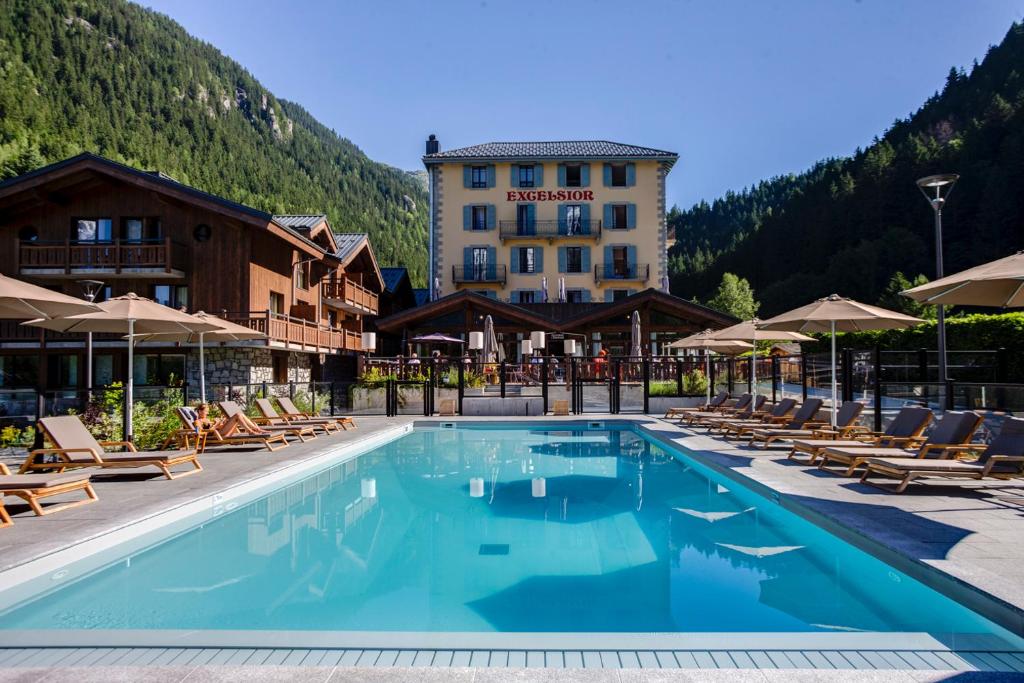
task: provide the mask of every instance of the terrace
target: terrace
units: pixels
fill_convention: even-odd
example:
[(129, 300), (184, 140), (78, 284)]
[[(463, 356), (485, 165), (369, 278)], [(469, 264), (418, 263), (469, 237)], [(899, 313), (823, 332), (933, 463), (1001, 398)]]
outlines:
[(377, 315), (379, 308), (379, 296), (346, 276), (333, 281), (325, 280), (320, 283), (322, 300), (324, 305), (354, 314), (371, 315)]
[(247, 342), (250, 346), (263, 344), (274, 347), (324, 353), (336, 353), (343, 350), (362, 351), (361, 334), (345, 328), (332, 327), (318, 322), (274, 312), (269, 310), (259, 311), (225, 312), (224, 316), (227, 320), (266, 334), (269, 338), (264, 342)]
[(166, 237), (159, 239), (93, 241), (67, 240), (61, 242), (39, 241), (18, 241), (18, 271), (21, 275), (39, 278), (62, 279), (79, 279), (85, 277), (102, 277), (108, 279), (146, 277), (150, 279), (179, 279), (185, 276), (188, 260), (187, 247)]

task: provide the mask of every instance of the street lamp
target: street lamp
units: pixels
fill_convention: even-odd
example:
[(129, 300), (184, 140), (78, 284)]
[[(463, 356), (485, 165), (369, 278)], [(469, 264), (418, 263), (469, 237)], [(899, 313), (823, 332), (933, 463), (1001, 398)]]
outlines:
[[(93, 334), (91, 331), (86, 334), (86, 378), (87, 400), (91, 402), (93, 395)], [(105, 284), (101, 281), (95, 280), (79, 280), (78, 284), (82, 291), (84, 297), (89, 303), (93, 303)]]
[[(935, 235), (936, 279), (944, 277), (942, 242), (942, 209), (955, 184), (959, 178), (959, 174), (939, 174), (921, 178), (915, 182), (932, 208), (935, 216)], [(943, 304), (937, 304), (938, 371), (939, 381), (944, 383), (949, 379), (947, 369), (945, 324)]]

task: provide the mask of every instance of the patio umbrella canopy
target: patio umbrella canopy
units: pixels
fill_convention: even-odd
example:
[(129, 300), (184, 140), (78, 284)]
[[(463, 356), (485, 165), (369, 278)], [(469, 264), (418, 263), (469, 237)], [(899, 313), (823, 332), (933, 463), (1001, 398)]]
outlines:
[(834, 427), (837, 408), (836, 350), (835, 332), (889, 329), (911, 327), (924, 321), (917, 318), (893, 311), (865, 304), (834, 294), (762, 322), (758, 327), (767, 334), (778, 334), (784, 331), (800, 332), (829, 332), (831, 336), (832, 414), (832, 423)]
[(481, 358), (484, 363), (493, 363), (502, 360), (498, 356), (500, 351), (494, 330), (493, 320), (491, 315), (487, 315), (484, 320), (483, 341), (483, 347), (481, 350)]
[(815, 341), (812, 337), (790, 331), (769, 331), (762, 329), (760, 320), (756, 318), (713, 332), (709, 335), (710, 339), (749, 341), (753, 348), (753, 354), (751, 362), (751, 385), (753, 393), (757, 394), (756, 371), (756, 341), (794, 341), (798, 342)]
[(631, 335), (630, 356), (634, 358), (638, 358), (642, 356), (642, 334), (640, 317), (638, 311), (633, 311), (631, 318)]
[(97, 305), (57, 292), (13, 278), (0, 275), (0, 319), (50, 319), (58, 317), (101, 311)]
[(197, 343), (199, 348), (200, 372), (199, 370), (201, 402), (206, 403), (204, 343), (208, 341), (217, 342), (244, 341), (266, 339), (267, 335), (251, 328), (199, 311), (191, 316), (204, 322), (218, 326), (214, 331), (200, 331), (196, 332), (184, 330), (172, 333), (160, 333), (144, 335), (136, 335), (140, 341), (154, 341), (192, 343)]
[(463, 344), (466, 342), (461, 339), (450, 337), (440, 333), (433, 333), (425, 335), (415, 336), (411, 338), (411, 341), (422, 343), (450, 343)]
[(922, 303), (940, 305), (971, 305), (1009, 308), (1014, 307), (1024, 307), (1024, 250), (1015, 254), (903, 291), (902, 295)]
[(99, 311), (50, 319), (32, 320), (24, 324), (62, 332), (99, 332), (126, 333), (128, 338), (128, 374), (126, 386), (125, 424), (124, 428), (125, 440), (132, 440), (133, 387), (134, 381), (133, 355), (135, 337), (140, 334), (197, 332), (210, 332), (216, 330), (218, 326), (129, 292), (126, 296), (116, 297), (97, 305)]
[(711, 338), (714, 330), (706, 329), (704, 331), (676, 341), (668, 345), (669, 348), (681, 348), (705, 350), (705, 375), (708, 379), (706, 397), (709, 402), (711, 395), (710, 374), (710, 352), (726, 355), (734, 355), (748, 351), (754, 348), (753, 344), (744, 341), (734, 340), (719, 340)]

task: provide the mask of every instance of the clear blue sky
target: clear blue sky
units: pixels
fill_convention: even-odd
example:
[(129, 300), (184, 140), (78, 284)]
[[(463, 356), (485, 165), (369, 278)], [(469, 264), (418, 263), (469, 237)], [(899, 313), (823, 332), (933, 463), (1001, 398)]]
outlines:
[(148, 0), (144, 3), (165, 13), (242, 64), (275, 95), (300, 103), (321, 121), (355, 142), (372, 158), (405, 169), (419, 169), (425, 136), (436, 132), (444, 149), (497, 140), (609, 139), (673, 150), (682, 157), (669, 178), (668, 201), (684, 207), (774, 175), (802, 170), (823, 157), (847, 155), (917, 107), (942, 85), (951, 65), (968, 68), (1024, 14), (1024, 0), (847, 0), (555, 1), (296, 0), (292, 2), (249, 0)]

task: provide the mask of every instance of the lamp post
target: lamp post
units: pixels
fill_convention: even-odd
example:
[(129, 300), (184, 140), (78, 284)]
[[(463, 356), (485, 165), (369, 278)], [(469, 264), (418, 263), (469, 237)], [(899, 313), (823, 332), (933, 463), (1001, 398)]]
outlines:
[[(91, 402), (93, 397), (93, 334), (91, 331), (86, 333), (86, 379), (87, 401)], [(79, 280), (78, 284), (82, 291), (84, 298), (90, 303), (94, 303), (94, 301), (104, 285), (103, 281), (93, 280)]]
[[(942, 209), (955, 184), (959, 178), (959, 174), (940, 174), (921, 178), (915, 182), (933, 209), (935, 220), (935, 235), (936, 279), (944, 277), (942, 241)], [(947, 366), (944, 308), (943, 304), (937, 304), (938, 378), (941, 383), (949, 380)]]

